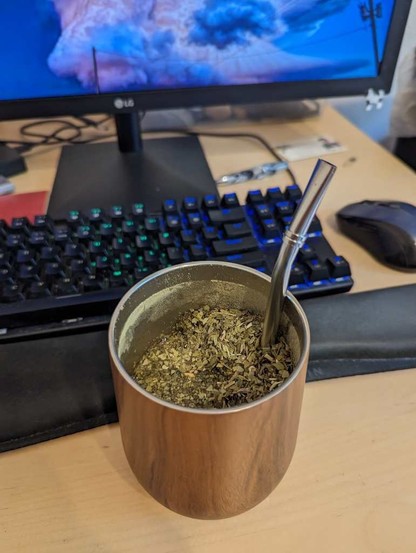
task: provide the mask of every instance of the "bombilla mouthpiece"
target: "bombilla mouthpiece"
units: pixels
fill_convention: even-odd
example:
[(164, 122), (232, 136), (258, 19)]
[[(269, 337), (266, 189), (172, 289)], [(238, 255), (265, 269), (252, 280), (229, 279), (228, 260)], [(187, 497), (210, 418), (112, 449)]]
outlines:
[(306, 239), (308, 230), (312, 221), (336, 170), (336, 166), (319, 158), (300, 202), (296, 210), (289, 228), (285, 232), (282, 245), (272, 273), (272, 280), (266, 310), (261, 343), (263, 347), (269, 347), (275, 343), (283, 309), (284, 300), (286, 296), (291, 267), (296, 256)]

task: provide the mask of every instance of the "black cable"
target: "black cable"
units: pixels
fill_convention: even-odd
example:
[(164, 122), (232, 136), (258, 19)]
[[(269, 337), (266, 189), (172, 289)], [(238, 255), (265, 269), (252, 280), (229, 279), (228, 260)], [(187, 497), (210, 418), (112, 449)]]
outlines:
[[(36, 147), (43, 146), (48, 146), (60, 144), (83, 144), (102, 140), (111, 135), (93, 137), (85, 140), (80, 140), (83, 130), (91, 127), (97, 128), (113, 117), (106, 116), (98, 120), (91, 119), (85, 116), (73, 116), (73, 118), (81, 123), (78, 125), (65, 119), (49, 119), (31, 122), (22, 126), (20, 132), (23, 136), (31, 138), (40, 139), (31, 141), (19, 140), (10, 140), (6, 139), (0, 140), (0, 144), (5, 145), (17, 145), (16, 150), (20, 153), (24, 153)], [(37, 132), (36, 129), (43, 126), (52, 125), (60, 124), (57, 129), (48, 133)], [(72, 136), (62, 136), (62, 133), (72, 131)]]
[[(20, 132), (23, 136), (41, 139), (38, 141), (27, 141), (5, 140), (0, 141), (3, 145), (14, 144), (18, 145), (17, 150), (21, 153), (27, 152), (35, 147), (62, 144), (87, 144), (103, 140), (115, 134), (110, 134), (81, 140), (82, 132), (85, 128), (97, 127), (113, 117), (107, 116), (97, 121), (84, 116), (73, 116), (82, 124), (78, 125), (70, 121), (62, 119), (49, 119), (37, 121), (26, 124), (21, 127)], [(166, 133), (181, 134), (187, 136), (208, 136), (219, 138), (247, 138), (258, 142), (278, 161), (285, 161), (263, 137), (254, 133), (225, 133), (206, 131), (193, 131), (185, 129), (172, 129), (159, 129), (152, 131), (146, 131), (143, 133)], [(47, 134), (34, 131), (35, 128), (53, 124), (59, 124), (60, 126), (52, 132)], [(296, 184), (296, 178), (289, 166), (285, 169), (294, 184)], [(61, 134), (69, 130), (75, 133), (72, 137), (62, 137)], [(142, 120), (146, 112), (140, 112), (139, 116)]]
[[(258, 141), (277, 161), (286, 162), (263, 137), (257, 134), (253, 133), (220, 133), (208, 131), (193, 131), (182, 129), (168, 129), (164, 130), (145, 131), (149, 133), (171, 133), (197, 137), (202, 136), (210, 136), (218, 138), (246, 138)], [(288, 166), (285, 170), (291, 178), (293, 184), (297, 183), (296, 177), (290, 167)]]
[(28, 145), (30, 146), (34, 144), (33, 142), (26, 141), (10, 140), (6, 140), (0, 140), (0, 145), (2, 145), (6, 146), (11, 144), (15, 144), (19, 146), (24, 146)]
[[(72, 141), (81, 136), (81, 131), (83, 127), (78, 126), (68, 121), (56, 119), (54, 120), (49, 120), (33, 122), (25, 125), (20, 129), (20, 133), (24, 136), (41, 139), (41, 141), (33, 144), (41, 145), (72, 142)], [(60, 124), (61, 126), (49, 133), (45, 134), (40, 132), (36, 132), (30, 129), (52, 124)], [(68, 130), (73, 131), (73, 135), (69, 137), (62, 137), (59, 135), (63, 132), (67, 132)]]

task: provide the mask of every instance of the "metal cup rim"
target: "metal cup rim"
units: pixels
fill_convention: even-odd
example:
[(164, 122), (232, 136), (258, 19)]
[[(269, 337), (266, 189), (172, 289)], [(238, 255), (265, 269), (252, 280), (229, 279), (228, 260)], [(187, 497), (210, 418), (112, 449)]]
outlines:
[(140, 288), (155, 279), (166, 274), (190, 267), (208, 265), (213, 266), (231, 266), (238, 270), (248, 272), (271, 283), (271, 278), (255, 269), (234, 263), (214, 261), (196, 261), (181, 264), (162, 269), (146, 277), (131, 287), (119, 301), (111, 317), (108, 333), (108, 345), (111, 359), (120, 375), (127, 383), (149, 400), (157, 403), (163, 407), (195, 415), (207, 415), (214, 416), (237, 413), (257, 406), (271, 400), (283, 392), (299, 375), (308, 355), (309, 348), (304, 346), (310, 344), (310, 331), (306, 314), (298, 301), (291, 292), (287, 291), (287, 297), (294, 306), (302, 321), (303, 337), (303, 346), (300, 357), (292, 373), (283, 384), (270, 393), (254, 401), (231, 407), (216, 409), (194, 408), (181, 406), (164, 400), (148, 392), (135, 381), (126, 370), (117, 353), (114, 339), (116, 322), (121, 310), (130, 297)]

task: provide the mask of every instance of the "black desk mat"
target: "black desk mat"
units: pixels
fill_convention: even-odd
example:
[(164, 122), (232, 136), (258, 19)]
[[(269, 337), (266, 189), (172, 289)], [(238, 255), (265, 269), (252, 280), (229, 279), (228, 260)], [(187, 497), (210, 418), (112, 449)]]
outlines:
[[(4, 344), (0, 348), (0, 453), (117, 421), (117, 413), (107, 350), (107, 330), (90, 331), (82, 333)], [(416, 284), (362, 293), (332, 296), (302, 301), (311, 327), (311, 351), (307, 381), (312, 381), (416, 367)]]

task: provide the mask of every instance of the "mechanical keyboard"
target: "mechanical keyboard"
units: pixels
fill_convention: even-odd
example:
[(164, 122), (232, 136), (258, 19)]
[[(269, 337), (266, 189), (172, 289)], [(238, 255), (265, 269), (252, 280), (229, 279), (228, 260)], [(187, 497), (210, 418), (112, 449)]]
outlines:
[[(64, 220), (53, 220), (47, 215), (38, 215), (31, 222), (24, 218), (14, 218), (9, 225), (0, 220), (0, 339), (17, 337), (28, 332), (51, 332), (55, 329), (92, 324), (101, 319), (107, 321), (121, 296), (136, 282), (159, 269), (183, 262), (205, 260), (219, 260), (243, 264), (270, 274), (282, 243), (283, 232), (289, 224), (302, 194), (297, 184), (283, 189), (270, 187), (264, 196), (260, 190), (250, 190), (244, 205), (240, 205), (237, 195), (233, 193), (224, 194), (221, 199), (213, 194), (202, 198), (186, 197), (182, 203), (169, 199), (164, 200), (160, 213), (149, 213), (141, 202), (129, 206), (115, 206), (105, 212), (98, 207), (82, 213), (73, 209)], [(319, 219), (315, 218), (310, 227), (308, 237), (292, 267), (289, 288), (296, 297), (302, 298), (348, 291), (353, 285), (349, 264), (342, 256), (336, 255), (323, 235)]]

